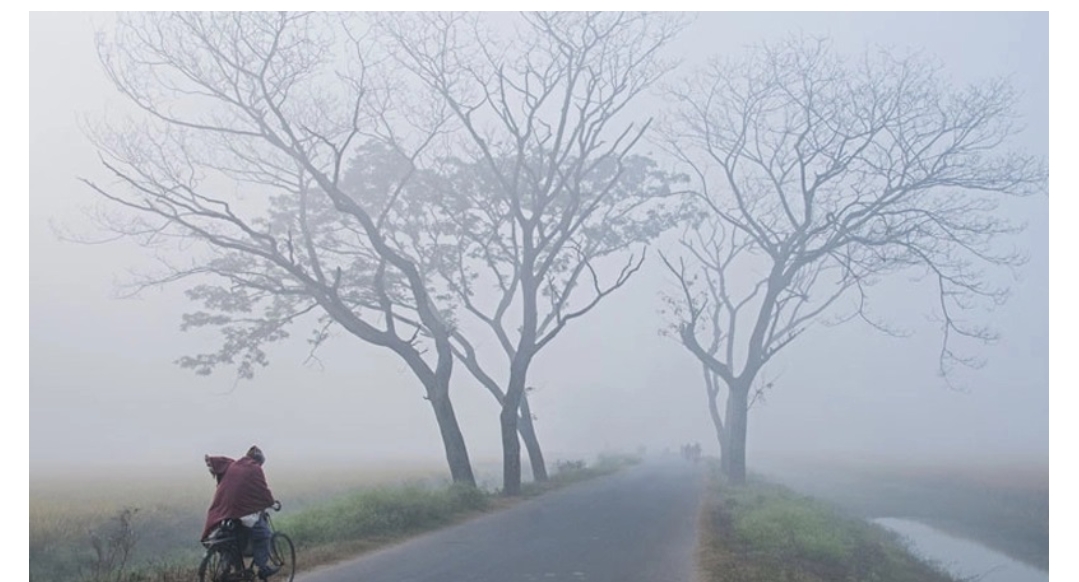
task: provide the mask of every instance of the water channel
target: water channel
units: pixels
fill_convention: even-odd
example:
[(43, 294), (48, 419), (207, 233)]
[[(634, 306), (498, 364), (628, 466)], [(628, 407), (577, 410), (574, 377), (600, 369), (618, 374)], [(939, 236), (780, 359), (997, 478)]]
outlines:
[(899, 534), (907, 539), (913, 552), (924, 558), (940, 564), (954, 575), (964, 579), (973, 579), (979, 582), (1048, 582), (1049, 578), (1048, 572), (1022, 563), (1000, 553), (974, 542), (947, 534), (918, 522), (904, 519), (884, 517), (871, 521)]

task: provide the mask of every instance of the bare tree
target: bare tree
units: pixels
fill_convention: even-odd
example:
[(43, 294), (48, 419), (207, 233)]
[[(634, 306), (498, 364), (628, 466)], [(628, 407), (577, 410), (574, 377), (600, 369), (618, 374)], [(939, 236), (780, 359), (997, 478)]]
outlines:
[[(446, 247), (437, 269), (472, 320), (489, 329), (508, 364), (507, 377), (498, 383), (465, 334), (454, 335), (458, 355), (483, 385), (502, 395), (500, 416), (504, 457), (504, 494), (513, 495), (520, 491), (521, 472), (518, 433), (529, 368), (539, 352), (573, 320), (581, 317), (629, 280), (644, 260), (643, 245), (667, 224), (653, 204), (669, 193), (669, 187), (649, 160), (631, 153), (650, 124), (628, 120), (627, 106), (672, 66), (657, 54), (685, 23), (680, 19), (641, 13), (521, 14), (510, 37), (501, 38), (477, 16), (445, 14), (391, 15), (380, 18), (380, 30), (395, 43), (396, 61), (440, 98), (456, 120), (437, 174), (448, 177), (438, 188), (442, 214), (455, 218), (460, 235), (457, 248)], [(541, 455), (532, 455), (534, 474), (546, 475)], [(601, 262), (606, 256), (622, 263), (607, 275)]]
[(448, 392), (453, 360), (449, 328), (432, 298), (416, 261), (397, 245), (384, 227), (412, 173), (404, 170), (358, 194), (342, 187), (347, 162), (362, 142), (368, 154), (389, 148), (402, 153), (409, 164), (441, 130), (440, 111), (398, 106), (388, 76), (381, 74), (371, 46), (347, 17), (280, 13), (154, 13), (119, 15), (114, 34), (99, 36), (98, 49), (107, 75), (142, 116), (123, 127), (104, 125), (91, 131), (112, 182), (83, 181), (109, 205), (101, 215), (104, 227), (158, 251), (163, 269), (139, 282), (139, 287), (194, 280), (187, 294), (204, 309), (184, 316), (184, 328), (208, 326), (220, 329), (224, 340), (216, 352), (181, 358), (180, 364), (205, 374), (221, 365), (236, 365), (244, 378), (268, 363), (262, 346), (287, 337), (289, 329), (318, 315), (312, 342), (317, 347), (334, 327), (396, 353), (419, 380), (436, 417), (453, 481), (475, 484), (469, 458)]
[[(418, 264), (428, 281), (453, 281), (460, 269), (470, 268), (469, 258), (462, 255), (476, 235), (462, 228), (463, 223), (457, 218), (467, 211), (454, 196), (452, 187), (448, 187), (448, 177), (430, 170), (418, 170), (402, 153), (382, 147), (377, 147), (360, 153), (345, 178), (346, 189), (356, 195), (365, 197), (385, 190), (378, 182), (399, 182), (404, 175), (415, 173), (397, 200), (401, 209), (386, 215), (387, 234), (402, 248), (408, 248), (420, 260)], [(472, 333), (457, 326), (455, 311), (460, 309), (458, 295), (447, 289), (434, 293), (451, 331), (453, 352), (459, 361), (463, 361), (473, 376), (494, 398), (501, 408), (505, 394), (498, 382), (479, 363), (478, 351), (469, 339)], [(519, 413), (518, 432), (529, 453), (534, 477), (537, 481), (547, 480), (546, 468), (526, 395), (523, 396)], [(394, 299), (397, 303), (395, 314), (399, 322), (410, 326), (426, 335), (430, 335), (417, 319), (406, 314), (413, 312), (408, 296), (397, 293)], [(467, 184), (465, 188), (473, 188), (478, 184)], [(447, 270), (455, 276), (444, 276)]]
[(842, 323), (858, 317), (889, 334), (903, 331), (868, 311), (869, 288), (887, 275), (903, 271), (924, 275), (936, 285), (941, 334), (940, 370), (946, 374), (956, 362), (976, 366), (977, 360), (954, 349), (957, 337), (989, 342), (995, 336), (990, 329), (962, 317), (962, 312), (1001, 303), (1007, 290), (994, 284), (983, 268), (1017, 266), (1024, 258), (1001, 247), (999, 238), (1021, 229), (996, 210), (1001, 195), (1022, 196), (1046, 191), (1047, 168), (1041, 159), (1008, 150), (1008, 141), (1018, 130), (1013, 89), (1001, 79), (957, 89), (941, 78), (940, 69), (924, 59), (876, 51), (852, 63), (839, 58), (826, 40), (798, 38), (756, 48), (742, 61), (714, 62), (669, 94), (678, 107), (666, 134), (668, 147), (694, 175), (698, 217), (681, 237), (681, 257), (663, 257), (680, 290), (671, 296), (673, 331), (689, 351), (728, 388), (727, 412), (722, 441), (731, 479), (744, 482), (748, 407), (752, 386), (768, 362), (816, 322)]

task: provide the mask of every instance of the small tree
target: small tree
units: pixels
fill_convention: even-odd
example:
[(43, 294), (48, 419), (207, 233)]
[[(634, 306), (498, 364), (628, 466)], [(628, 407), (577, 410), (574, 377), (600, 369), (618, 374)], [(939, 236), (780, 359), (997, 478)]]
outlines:
[(91, 582), (119, 582), (123, 576), (123, 572), (131, 558), (139, 537), (133, 525), (134, 516), (138, 512), (138, 508), (126, 507), (118, 512), (116, 516), (111, 519), (109, 524), (97, 529), (88, 530), (91, 546), (94, 551), (94, 558), (89, 564)]
[[(998, 240), (1020, 229), (996, 211), (1000, 195), (1022, 196), (1045, 191), (1047, 172), (1043, 160), (1004, 149), (1017, 131), (1014, 90), (1001, 79), (953, 90), (942, 78), (938, 68), (922, 59), (877, 51), (853, 63), (837, 57), (826, 40), (793, 38), (775, 45), (761, 45), (740, 61), (715, 61), (669, 94), (677, 108), (668, 127), (667, 145), (695, 176), (696, 221), (682, 234), (680, 258), (664, 257), (680, 288), (671, 298), (672, 332), (728, 390), (723, 446), (731, 479), (744, 482), (747, 412), (753, 383), (770, 360), (828, 314), (843, 322), (858, 317), (889, 334), (899, 330), (869, 312), (867, 299), (872, 285), (892, 273), (911, 271), (930, 278), (937, 288), (941, 334), (940, 370), (946, 374), (956, 362), (976, 366), (977, 360), (954, 350), (955, 336), (983, 341), (994, 339), (993, 331), (959, 316), (963, 311), (1002, 302), (1005, 291), (983, 273), (983, 267), (1009, 267), (1023, 262), (1020, 254), (1001, 249)], [(856, 300), (851, 311), (836, 310), (845, 296)]]

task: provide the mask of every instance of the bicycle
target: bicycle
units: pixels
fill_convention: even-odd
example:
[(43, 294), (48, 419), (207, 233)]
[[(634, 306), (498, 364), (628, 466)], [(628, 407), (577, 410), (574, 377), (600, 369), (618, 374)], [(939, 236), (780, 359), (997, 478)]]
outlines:
[[(198, 573), (200, 582), (252, 582), (258, 579), (256, 574), (249, 531), (246, 527), (242, 526), (239, 519), (227, 519), (214, 529), (202, 543), (206, 548), (206, 553), (199, 566)], [(279, 569), (272, 579), (276, 582), (292, 582), (295, 574), (295, 550), (291, 539), (283, 533), (274, 531), (269, 512), (262, 512), (271, 530), (269, 564)], [(274, 511), (280, 511), (281, 505), (277, 500), (273, 507)]]

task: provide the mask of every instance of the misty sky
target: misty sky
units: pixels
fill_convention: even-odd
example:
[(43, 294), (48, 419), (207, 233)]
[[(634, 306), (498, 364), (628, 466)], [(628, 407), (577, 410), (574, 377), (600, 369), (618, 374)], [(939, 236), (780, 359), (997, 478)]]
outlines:
[[(235, 382), (231, 369), (202, 378), (172, 363), (180, 356), (209, 349), (214, 332), (180, 333), (180, 316), (188, 307), (179, 287), (144, 292), (138, 300), (114, 298), (129, 269), (150, 266), (143, 251), (128, 241), (87, 246), (57, 240), (52, 224), (77, 232), (93, 232), (84, 210), (99, 202), (76, 177), (100, 177), (103, 173), (79, 124), (126, 106), (104, 77), (93, 47), (93, 22), (104, 22), (107, 15), (37, 14), (30, 17), (30, 261), (29, 450), (31, 470), (60, 464), (97, 465), (132, 461), (198, 465), (203, 453), (239, 454), (252, 442), (287, 460), (309, 455), (325, 460), (442, 459), (436, 423), (419, 384), (396, 356), (342, 334), (318, 353), (319, 363), (307, 361), (306, 329), (270, 351), (271, 365), (250, 381)], [(1031, 261), (1018, 271), (1009, 303), (983, 318), (1001, 333), (1001, 342), (979, 349), (988, 366), (956, 376), (964, 391), (950, 390), (936, 375), (939, 337), (926, 316), (934, 289), (900, 278), (876, 289), (878, 309), (916, 332), (905, 340), (884, 336), (861, 324), (815, 329), (773, 361), (766, 374), (775, 384), (765, 403), (750, 410), (749, 457), (770, 453), (974, 457), (1049, 456), (1048, 199), (1041, 197), (1007, 202), (1004, 208), (1030, 227), (1013, 242), (1028, 251)], [(707, 454), (717, 452), (697, 361), (683, 348), (661, 335), (658, 292), (672, 284), (654, 260), (637, 278), (567, 330), (539, 356), (530, 378), (537, 431), (551, 461), (569, 456), (586, 457), (606, 448), (668, 447), (699, 440)], [(831, 36), (841, 51), (859, 51), (869, 41), (934, 55), (958, 83), (1007, 74), (1022, 93), (1021, 109), (1027, 128), (1020, 141), (1031, 154), (1048, 155), (1048, 18), (1047, 14), (715, 13), (703, 15), (668, 49), (689, 67), (707, 56), (735, 52), (745, 45), (798, 31)], [(498, 408), (458, 365), (452, 396), (473, 460), (499, 457)]]

